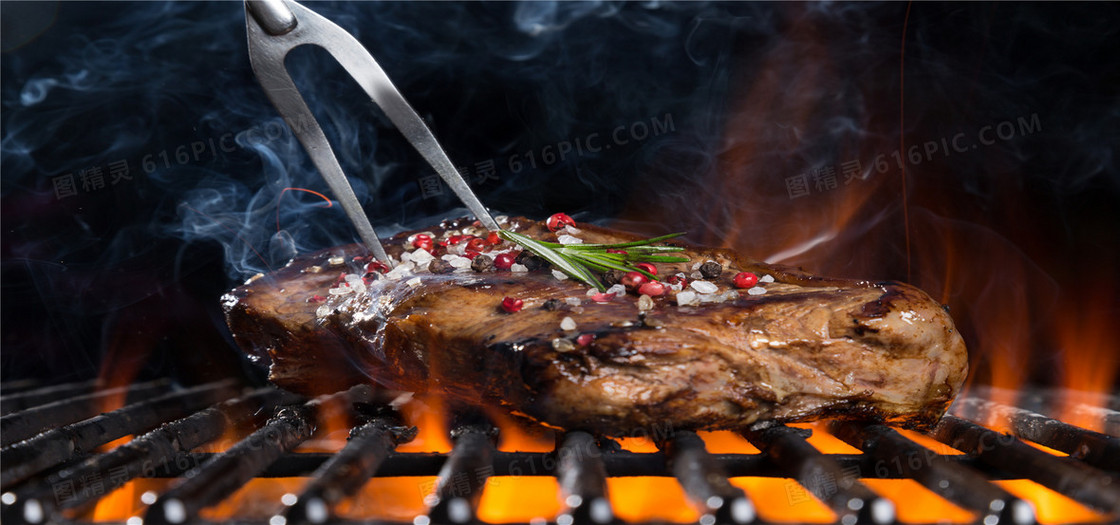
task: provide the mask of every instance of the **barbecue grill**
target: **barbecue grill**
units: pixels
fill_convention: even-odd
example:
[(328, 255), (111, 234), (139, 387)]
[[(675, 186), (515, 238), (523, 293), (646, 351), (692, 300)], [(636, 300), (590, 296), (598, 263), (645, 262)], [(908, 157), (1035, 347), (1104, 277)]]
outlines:
[[(935, 428), (923, 434), (871, 423), (831, 421), (810, 425), (761, 425), (742, 433), (674, 431), (670, 426), (640, 431), (646, 448), (580, 431), (557, 434), (553, 450), (525, 452), (498, 447), (504, 431), (521, 432), (507, 422), (497, 425), (482, 412), (466, 408), (450, 410), (450, 452), (396, 451), (416, 437), (417, 429), (382, 395), (364, 386), (309, 400), (272, 387), (241, 389), (228, 380), (180, 389), (164, 380), (101, 391), (88, 381), (3, 394), (2, 517), (6, 523), (43, 523), (66, 520), (159, 523), (222, 521), (242, 523), (411, 522), (415, 525), (485, 523), (487, 491), (516, 489), (523, 481), (545, 477), (555, 480), (559, 507), (517, 508), (521, 523), (600, 524), (657, 519), (624, 519), (609, 485), (623, 478), (676, 480), (659, 510), (694, 522), (743, 524), (774, 521), (777, 510), (811, 502), (805, 521), (849, 524), (913, 522), (913, 497), (893, 498), (877, 484), (878, 480), (911, 480), (967, 513), (966, 523), (1021, 524), (1055, 521), (1050, 501), (1009, 490), (1006, 480), (1028, 480), (1074, 501), (1084, 522), (1116, 520), (1120, 505), (1120, 399), (1109, 398), (1103, 407), (1081, 407), (1100, 417), (1101, 433), (1048, 417), (1063, 393), (1022, 395), (1022, 406), (1003, 405), (993, 389), (976, 389), (960, 399)], [(423, 503), (409, 516), (354, 504), (373, 477), (380, 483), (398, 482)], [(308, 440), (318, 439), (325, 414), (333, 411), (352, 423), (345, 445), (330, 451), (305, 451)], [(735, 481), (751, 479), (782, 483), (782, 496)], [(746, 438), (740, 453), (707, 450), (714, 443)], [(98, 402), (113, 394), (125, 400), (121, 408), (98, 415)], [(237, 490), (270, 479), (283, 482), (284, 490)], [(207, 443), (224, 439), (234, 443), (220, 452), (206, 451)], [(689, 508), (673, 509), (673, 492), (683, 492)], [(837, 439), (859, 450), (837, 452)], [(216, 506), (233, 509), (227, 516), (209, 512)], [(916, 522), (943, 522), (944, 516), (933, 515)], [(115, 497), (116, 510), (104, 508)]]
[[(1118, 4), (447, 2), (314, 3), (313, 9), (354, 35), (377, 59), (443, 145), (478, 198), (496, 212), (541, 217), (560, 212), (646, 234), (689, 231), (693, 241), (833, 276), (908, 280), (948, 306), (969, 347), (971, 383), (938, 426), (923, 432), (859, 422), (771, 425), (742, 433), (677, 431), (671, 422), (611, 439), (582, 432), (531, 434), (499, 413), (357, 388), (312, 400), (265, 384), (231, 339), (217, 300), (236, 281), (278, 268), (296, 253), (355, 241), (354, 230), (331, 202), (310, 159), (252, 75), (242, 3), (0, 2), (4, 17), (0, 161), (2, 168), (3, 381), (0, 385), (0, 520), (4, 523), (315, 523), (599, 525), (609, 523), (1114, 523), (1120, 521), (1120, 363), (1116, 356), (1118, 204), (1116, 98)], [(294, 51), (288, 67), (378, 228), (454, 216), (452, 192), (334, 62)]]

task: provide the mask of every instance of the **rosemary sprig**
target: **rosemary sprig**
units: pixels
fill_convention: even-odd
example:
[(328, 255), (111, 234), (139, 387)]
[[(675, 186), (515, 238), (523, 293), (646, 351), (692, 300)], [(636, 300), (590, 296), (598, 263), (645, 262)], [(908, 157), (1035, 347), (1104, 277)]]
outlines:
[[(555, 267), (569, 276), (601, 291), (605, 292), (606, 288), (593, 272), (606, 272), (611, 270), (636, 271), (653, 280), (657, 280), (656, 276), (635, 266), (635, 262), (687, 262), (687, 257), (656, 255), (662, 253), (683, 251), (685, 248), (668, 246), (652, 246), (653, 243), (681, 236), (684, 232), (671, 234), (633, 242), (608, 244), (563, 244), (536, 240), (524, 235), (501, 229), (498, 236), (508, 241), (514, 242), (547, 261)], [(626, 253), (609, 253), (608, 249), (625, 249)]]

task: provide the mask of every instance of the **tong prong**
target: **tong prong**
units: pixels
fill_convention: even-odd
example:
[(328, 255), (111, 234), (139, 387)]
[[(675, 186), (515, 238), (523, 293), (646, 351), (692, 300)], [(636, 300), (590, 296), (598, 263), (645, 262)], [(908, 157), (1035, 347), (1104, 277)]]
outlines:
[(323, 132), (285, 68), (284, 60), (288, 52), (297, 47), (308, 44), (323, 48), (347, 71), (485, 227), (494, 231), (500, 228), (456, 169), (428, 127), (403, 97), (370, 53), (350, 34), (325, 18), (293, 1), (285, 0), (246, 0), (246, 17), (249, 53), (252, 68), (269, 98), (307, 151), (366, 245), (378, 260), (388, 263), (388, 257), (342, 170)]

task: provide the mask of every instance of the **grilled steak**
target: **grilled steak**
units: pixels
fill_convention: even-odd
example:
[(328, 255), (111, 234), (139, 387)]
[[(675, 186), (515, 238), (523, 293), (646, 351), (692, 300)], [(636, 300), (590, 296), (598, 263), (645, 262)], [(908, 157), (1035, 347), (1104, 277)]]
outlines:
[[(826, 417), (851, 417), (916, 427), (936, 422), (959, 390), (967, 372), (967, 352), (947, 313), (925, 293), (907, 284), (827, 279), (749, 259), (727, 250), (685, 246), (690, 263), (657, 263), (661, 277), (682, 273), (700, 279), (698, 263), (716, 261), (703, 270), (719, 291), (692, 295), (674, 290), (653, 300), (653, 308), (642, 315), (635, 293), (595, 302), (582, 282), (558, 279), (549, 267), (528, 271), (458, 269), (417, 256), (414, 275), (399, 270), (362, 282), (366, 250), (358, 245), (342, 246), (298, 257), (283, 269), (251, 279), (222, 298), (228, 322), (236, 341), (252, 355), (269, 363), (271, 380), (285, 388), (307, 394), (333, 392), (356, 383), (375, 383), (389, 389), (438, 393), (458, 401), (502, 407), (506, 412), (552, 426), (618, 435), (666, 424), (689, 429), (739, 429), (760, 420), (803, 421)], [(579, 236), (588, 243), (629, 242), (637, 237), (599, 227), (583, 226)], [(556, 238), (539, 222), (512, 218), (504, 227), (541, 239)], [(743, 270), (764, 278), (751, 292), (733, 287), (732, 277)], [(404, 232), (385, 243), (390, 255), (400, 260), (410, 234)], [(448, 221), (429, 231), (437, 240), (459, 230), (461, 223)], [(499, 306), (506, 295), (523, 300), (523, 310), (509, 314)]]

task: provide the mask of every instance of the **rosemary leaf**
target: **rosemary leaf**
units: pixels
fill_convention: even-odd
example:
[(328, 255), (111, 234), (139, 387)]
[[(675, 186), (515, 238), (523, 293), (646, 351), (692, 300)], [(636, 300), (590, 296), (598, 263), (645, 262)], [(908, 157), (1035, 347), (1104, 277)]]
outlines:
[[(685, 262), (690, 260), (686, 257), (661, 255), (660, 254), (684, 251), (683, 247), (665, 246), (651, 246), (652, 243), (677, 237), (684, 233), (676, 233), (633, 242), (606, 244), (562, 244), (536, 240), (524, 235), (501, 229), (498, 233), (502, 239), (514, 242), (547, 261), (555, 267), (569, 276), (601, 291), (607, 289), (595, 276), (592, 271), (606, 272), (612, 270), (628, 272), (638, 272), (653, 280), (659, 280), (654, 274), (635, 266), (633, 262)], [(624, 253), (608, 252), (608, 250), (625, 249)]]

